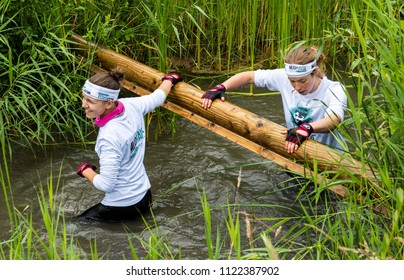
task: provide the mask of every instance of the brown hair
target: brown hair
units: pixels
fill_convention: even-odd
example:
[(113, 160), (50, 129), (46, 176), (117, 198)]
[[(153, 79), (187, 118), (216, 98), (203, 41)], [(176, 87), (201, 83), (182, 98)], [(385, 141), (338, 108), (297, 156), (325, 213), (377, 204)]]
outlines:
[(113, 89), (115, 90), (120, 89), (122, 81), (123, 81), (124, 75), (123, 71), (119, 68), (114, 68), (116, 69), (113, 69), (109, 72), (104, 72), (98, 73), (92, 76), (89, 80), (92, 83), (106, 88)]
[(291, 64), (297, 64), (301, 65), (308, 64), (316, 59), (318, 68), (317, 68), (312, 72), (321, 78), (325, 75), (325, 57), (323, 53), (318, 54), (318, 47), (316, 46), (308, 47), (303, 45), (296, 48), (292, 48), (287, 54), (284, 59), (285, 62)]

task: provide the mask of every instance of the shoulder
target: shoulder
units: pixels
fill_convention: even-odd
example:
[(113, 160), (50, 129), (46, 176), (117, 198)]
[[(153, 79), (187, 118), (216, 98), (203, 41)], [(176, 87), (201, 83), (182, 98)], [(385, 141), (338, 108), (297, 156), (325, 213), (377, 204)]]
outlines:
[(324, 83), (325, 88), (326, 86), (326, 91), (328, 92), (328, 96), (329, 96), (332, 98), (334, 98), (344, 103), (348, 102), (347, 101), (347, 96), (345, 87), (341, 83), (337, 81), (333, 81), (329, 80), (325, 77), (323, 77)]
[(120, 98), (119, 100), (124, 106), (127, 105), (128, 105), (135, 102), (137, 98), (140, 98), (136, 96), (137, 97), (132, 97)]
[(139, 111), (141, 106), (140, 106), (142, 102), (142, 98), (139, 96), (136, 96), (132, 97), (120, 98), (119, 100), (123, 105), (125, 108), (125, 112), (130, 112), (134, 110)]
[(329, 80), (325, 75), (322, 79), (324, 83), (328, 88), (333, 89), (331, 88), (338, 89), (344, 90), (344, 86), (339, 82), (337, 81)]

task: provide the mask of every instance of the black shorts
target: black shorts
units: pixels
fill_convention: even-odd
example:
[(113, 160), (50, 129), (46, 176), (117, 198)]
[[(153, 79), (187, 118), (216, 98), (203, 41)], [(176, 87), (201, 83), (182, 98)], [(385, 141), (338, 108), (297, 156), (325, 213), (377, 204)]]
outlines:
[(112, 206), (107, 206), (100, 203), (97, 204), (88, 209), (81, 214), (76, 217), (76, 220), (83, 221), (90, 221), (113, 222), (122, 222), (127, 221), (134, 220), (140, 217), (145, 213), (149, 211), (151, 206), (152, 200), (151, 190), (149, 189), (146, 193), (142, 200), (134, 205), (122, 207)]

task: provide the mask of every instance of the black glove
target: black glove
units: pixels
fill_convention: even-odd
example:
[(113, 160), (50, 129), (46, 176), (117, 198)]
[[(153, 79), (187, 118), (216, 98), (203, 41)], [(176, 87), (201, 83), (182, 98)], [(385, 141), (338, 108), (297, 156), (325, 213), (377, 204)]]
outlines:
[(87, 169), (87, 168), (91, 168), (95, 171), (97, 168), (97, 167), (88, 162), (84, 162), (80, 164), (77, 169), (77, 174), (82, 177), (84, 177), (83, 175), (83, 171)]
[(171, 81), (173, 86), (179, 82), (184, 80), (183, 79), (182, 76), (178, 73), (173, 72), (171, 73), (170, 73), (162, 77), (162, 81), (168, 80)]
[(205, 92), (206, 93), (202, 95), (202, 99), (207, 98), (207, 99), (211, 99), (212, 101), (219, 97), (221, 98), (225, 96), (226, 89), (224, 85), (222, 83), (221, 85), (217, 85), (214, 87)]
[(305, 122), (301, 124), (298, 127), (290, 129), (287, 132), (286, 141), (295, 143), (299, 146), (313, 133), (313, 129), (311, 125), (309, 123)]

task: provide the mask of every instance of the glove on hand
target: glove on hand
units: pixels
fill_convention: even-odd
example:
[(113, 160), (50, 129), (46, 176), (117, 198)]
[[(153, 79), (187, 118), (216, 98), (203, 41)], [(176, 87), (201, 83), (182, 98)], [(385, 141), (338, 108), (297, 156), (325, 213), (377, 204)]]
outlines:
[(95, 171), (97, 168), (97, 167), (88, 162), (84, 162), (80, 164), (77, 169), (77, 174), (82, 177), (84, 177), (83, 175), (83, 171), (87, 169), (87, 168), (91, 168), (92, 169)]
[(214, 87), (205, 92), (205, 94), (203, 94), (202, 99), (206, 98), (209, 99), (214, 100), (220, 96), (220, 98), (224, 97), (225, 95), (226, 89), (224, 85), (222, 83), (221, 85), (217, 85)]
[(286, 141), (295, 143), (299, 146), (312, 134), (313, 130), (312, 126), (309, 123), (305, 122), (301, 124), (298, 127), (290, 129), (287, 132)]
[(179, 82), (184, 80), (183, 79), (182, 76), (178, 73), (173, 72), (171, 73), (170, 73), (162, 77), (162, 81), (168, 80), (171, 81), (173, 86)]

